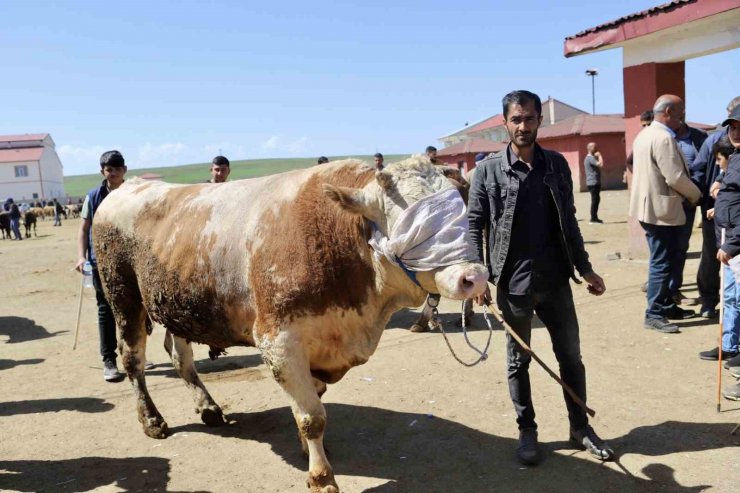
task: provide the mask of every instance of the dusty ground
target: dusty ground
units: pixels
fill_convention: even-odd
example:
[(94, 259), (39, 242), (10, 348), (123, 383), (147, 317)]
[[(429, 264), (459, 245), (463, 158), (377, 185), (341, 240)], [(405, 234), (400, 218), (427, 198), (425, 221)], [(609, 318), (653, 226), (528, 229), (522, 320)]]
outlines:
[[(531, 371), (541, 439), (550, 456), (539, 468), (521, 468), (514, 455), (517, 432), (505, 379), (504, 332), (494, 331), (490, 360), (470, 370), (453, 361), (439, 333), (413, 334), (403, 329), (411, 323), (413, 311), (401, 312), (391, 321), (376, 353), (366, 365), (354, 369), (325, 395), (329, 420), (326, 442), (339, 484), (347, 492), (667, 491), (739, 491), (740, 437), (728, 434), (740, 418), (737, 403), (723, 401), (723, 413), (715, 412), (717, 364), (699, 360), (696, 353), (715, 346), (718, 325), (701, 320), (686, 321), (681, 335), (663, 335), (641, 328), (645, 300), (638, 287), (646, 277), (646, 262), (607, 259), (607, 254), (627, 249), (625, 216), (627, 197), (624, 191), (603, 193), (603, 226), (580, 223), (596, 268), (606, 279), (609, 291), (601, 299), (588, 296), (583, 287), (574, 286), (581, 326), (582, 347), (589, 380), (589, 403), (598, 413), (593, 425), (622, 454), (618, 463), (602, 464), (568, 445), (566, 412), (558, 385), (533, 363)], [(174, 433), (162, 442), (145, 437), (137, 421), (130, 384), (103, 382), (92, 291), (85, 294), (79, 348), (71, 351), (80, 276), (72, 271), (78, 222), (74, 219), (55, 229), (49, 221), (40, 224), (38, 238), (19, 242), (0, 241), (2, 284), (0, 310), (0, 491), (117, 491), (304, 492), (306, 466), (285, 397), (253, 349), (236, 348), (217, 362), (208, 361), (206, 347), (196, 347), (199, 369), (212, 395), (224, 407), (231, 424), (217, 429), (206, 428), (194, 414), (189, 393), (174, 373), (161, 344), (162, 332), (155, 330), (147, 356), (158, 366), (147, 373), (151, 395)], [(696, 229), (686, 270), (687, 294), (693, 294), (700, 232)], [(533, 346), (547, 363), (555, 364), (545, 329), (533, 334)], [(448, 323), (459, 305), (448, 302), (442, 304)], [(576, 197), (581, 218), (587, 209), (587, 193)], [(467, 358), (459, 331), (452, 341)], [(471, 336), (482, 344), (487, 334), (478, 330)]]

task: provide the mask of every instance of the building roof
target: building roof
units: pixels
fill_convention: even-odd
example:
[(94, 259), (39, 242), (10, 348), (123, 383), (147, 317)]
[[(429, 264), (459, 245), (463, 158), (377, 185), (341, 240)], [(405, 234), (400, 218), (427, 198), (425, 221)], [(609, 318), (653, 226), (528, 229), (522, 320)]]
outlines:
[(492, 141), (487, 139), (475, 138), (474, 139), (466, 140), (445, 148), (438, 151), (438, 156), (442, 157), (469, 153), (490, 152), (497, 152), (505, 148), (507, 144), (505, 143)]
[(581, 114), (560, 121), (546, 127), (540, 128), (538, 132), (538, 139), (543, 139), (573, 135), (585, 135), (609, 133), (625, 133), (625, 125), (623, 115), (597, 115)]
[(503, 114), (496, 114), (476, 124), (465, 129), (465, 133), (471, 133), (480, 131), (500, 126), (504, 124), (504, 119)]
[(0, 163), (22, 162), (35, 161), (40, 160), (44, 150), (44, 147), (28, 147), (30, 148), (6, 149), (0, 149)]
[(574, 35), (566, 37), (564, 41), (564, 56), (569, 57), (617, 44), (642, 36), (681, 25), (733, 9), (738, 7), (737, 0), (674, 0), (636, 13), (630, 14), (608, 22), (589, 28)]
[(0, 143), (15, 142), (24, 142), (41, 141), (48, 137), (49, 133), (44, 133), (40, 134), (30, 134), (8, 135), (0, 135)]

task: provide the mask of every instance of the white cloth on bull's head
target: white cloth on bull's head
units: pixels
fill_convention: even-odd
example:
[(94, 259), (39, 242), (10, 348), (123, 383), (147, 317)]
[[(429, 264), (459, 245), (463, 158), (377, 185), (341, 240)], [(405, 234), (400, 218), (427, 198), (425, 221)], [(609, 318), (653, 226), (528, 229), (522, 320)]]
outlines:
[(399, 266), (399, 259), (409, 271), (426, 271), (459, 263), (478, 260), (469, 239), (468, 220), (465, 203), (457, 190), (453, 188), (440, 191), (423, 198), (410, 206), (401, 213), (392, 228), (388, 237), (384, 236), (376, 227), (369, 242), (378, 260), (383, 256)]

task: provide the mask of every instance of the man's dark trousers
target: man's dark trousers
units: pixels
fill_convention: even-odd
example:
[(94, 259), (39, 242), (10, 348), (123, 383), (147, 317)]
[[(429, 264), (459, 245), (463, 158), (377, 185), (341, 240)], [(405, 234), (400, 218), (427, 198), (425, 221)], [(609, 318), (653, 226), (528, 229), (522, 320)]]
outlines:
[(686, 222), (683, 226), (679, 226), (680, 230), (677, 256), (677, 260), (672, 266), (671, 278), (669, 284), (669, 289), (671, 296), (678, 294), (683, 284), (683, 274), (691, 236), (693, 230), (696, 212), (697, 208), (693, 206), (685, 206), (684, 211), (686, 218)]
[(646, 318), (661, 319), (665, 317), (667, 313), (673, 311), (677, 308), (670, 295), (669, 284), (674, 267), (680, 256), (680, 238), (682, 226), (669, 226), (655, 225), (639, 222), (645, 232), (650, 252), (647, 300)]
[(116, 351), (117, 347), (116, 326), (112, 310), (105, 297), (98, 269), (94, 267), (93, 272), (93, 284), (95, 291), (98, 310), (98, 322), (100, 345), (100, 353), (103, 361), (116, 362)]
[(600, 197), (601, 185), (588, 185), (588, 189), (590, 193), (591, 197), (590, 216), (590, 220), (594, 221), (598, 220), (598, 211), (600, 203)]
[[(569, 283), (566, 281), (548, 291), (538, 291), (525, 295), (513, 295), (500, 288), (497, 289), (497, 302), (502, 312), (504, 319), (529, 346), (531, 337), (531, 321), (535, 311), (546, 327), (551, 337), (554, 353), (559, 363), (561, 379), (585, 402), (586, 398), (586, 386), (585, 369), (581, 360), (578, 322)], [(509, 390), (516, 412), (519, 429), (536, 428), (534, 407), (532, 403), (530, 381), (528, 371), (531, 358), (511, 336), (507, 334), (507, 357)], [(572, 429), (581, 429), (587, 425), (587, 417), (585, 411), (578, 406), (564, 390), (564, 396)]]
[(719, 274), (720, 264), (716, 257), (718, 249), (714, 221), (706, 219), (706, 214), (703, 210), (702, 225), (702, 233), (703, 241), (700, 262), (697, 274), (697, 283), (698, 289), (702, 302), (702, 309), (715, 309), (719, 302), (720, 276)]

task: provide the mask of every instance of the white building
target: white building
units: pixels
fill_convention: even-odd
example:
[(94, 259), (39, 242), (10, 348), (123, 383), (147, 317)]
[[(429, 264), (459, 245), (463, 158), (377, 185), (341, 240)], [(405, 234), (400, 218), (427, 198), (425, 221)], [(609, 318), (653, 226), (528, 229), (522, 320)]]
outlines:
[(31, 199), (61, 197), (65, 196), (63, 180), (63, 166), (55, 150), (55, 144), (49, 134), (0, 135), (0, 199), (4, 200), (10, 196), (16, 201), (22, 201)]

